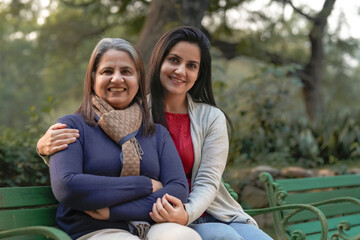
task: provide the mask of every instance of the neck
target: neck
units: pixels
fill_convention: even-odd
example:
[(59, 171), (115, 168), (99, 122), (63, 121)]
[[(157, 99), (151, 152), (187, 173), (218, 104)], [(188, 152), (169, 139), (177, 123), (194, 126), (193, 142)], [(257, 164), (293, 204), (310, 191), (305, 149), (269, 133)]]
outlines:
[(172, 113), (181, 113), (183, 114), (188, 113), (188, 105), (186, 95), (168, 95), (165, 97), (164, 104), (164, 111)]

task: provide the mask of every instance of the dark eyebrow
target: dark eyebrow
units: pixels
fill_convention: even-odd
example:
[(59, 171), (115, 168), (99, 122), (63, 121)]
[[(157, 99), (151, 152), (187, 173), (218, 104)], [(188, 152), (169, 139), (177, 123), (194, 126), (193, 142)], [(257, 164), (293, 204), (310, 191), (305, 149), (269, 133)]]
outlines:
[(112, 67), (107, 66), (100, 68), (101, 71), (106, 70), (110, 70), (108, 69), (112, 70), (114, 68)]
[[(169, 55), (172, 55), (180, 59), (184, 59), (182, 58), (176, 54), (173, 53), (169, 53)], [(200, 63), (196, 61), (188, 61), (191, 63), (195, 64), (200, 65)]]
[(120, 68), (123, 69), (128, 69), (132, 70), (133, 68), (130, 66), (124, 66)]

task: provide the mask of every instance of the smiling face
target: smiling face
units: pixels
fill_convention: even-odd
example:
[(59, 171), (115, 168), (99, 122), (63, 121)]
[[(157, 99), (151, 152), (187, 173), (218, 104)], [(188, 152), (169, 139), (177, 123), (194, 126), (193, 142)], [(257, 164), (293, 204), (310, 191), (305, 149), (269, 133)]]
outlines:
[(180, 41), (170, 50), (168, 55), (165, 58), (161, 66), (160, 73), (160, 79), (161, 83), (165, 90), (165, 92), (168, 97), (172, 95), (180, 95), (185, 97), (187, 92), (191, 89), (197, 79), (199, 71), (201, 58), (200, 49), (195, 43)]
[(95, 92), (98, 96), (102, 98), (114, 108), (117, 109), (123, 109), (127, 108), (137, 94), (139, 88), (138, 81), (138, 76), (135, 64), (131, 57), (127, 53), (123, 51), (112, 49), (108, 49), (102, 56), (99, 62), (95, 75), (94, 83), (93, 88)]

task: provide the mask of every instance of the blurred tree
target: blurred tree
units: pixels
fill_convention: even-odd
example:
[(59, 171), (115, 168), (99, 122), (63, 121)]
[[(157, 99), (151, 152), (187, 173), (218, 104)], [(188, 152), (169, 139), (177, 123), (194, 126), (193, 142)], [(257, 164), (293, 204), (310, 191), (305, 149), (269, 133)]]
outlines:
[[(325, 39), (329, 34), (326, 32), (327, 20), (333, 9), (336, 0), (325, 0), (322, 9), (316, 13), (306, 13), (303, 7), (296, 7), (291, 0), (274, 0), (269, 2), (269, 6), (272, 2), (278, 2), (284, 6), (288, 4), (293, 8), (294, 12), (305, 18), (309, 22), (297, 33), (294, 31), (295, 27), (300, 20), (298, 16), (294, 16), (287, 23), (281, 15), (280, 15), (273, 20), (273, 16), (269, 17), (264, 11), (252, 12), (250, 19), (255, 22), (261, 22), (268, 28), (255, 31), (251, 31), (248, 35), (243, 36), (240, 41), (235, 41), (231, 42), (219, 39), (215, 41), (215, 46), (219, 46), (226, 57), (230, 59), (240, 54), (245, 54), (253, 58), (277, 65), (298, 64), (302, 67), (296, 73), (303, 83), (303, 93), (306, 112), (310, 120), (316, 121), (321, 117), (323, 110), (323, 99), (321, 93), (321, 87), (322, 79), (325, 69)], [(219, 28), (223, 34), (231, 35), (228, 30), (229, 26), (224, 21)]]
[(36, 42), (32, 41), (37, 35), (38, 27), (36, 19), (39, 13), (38, 8), (31, 8), (32, 1), (27, 1), (24, 4), (23, 1), (16, 0), (8, 4), (0, 2), (0, 19), (4, 19), (0, 23), (0, 78), (0, 110), (2, 113), (0, 125), (12, 126), (16, 123), (20, 126), (24, 126), (27, 119), (26, 113), (35, 102), (39, 103), (43, 96), (41, 91), (42, 85), (40, 80), (41, 76), (43, 53), (36, 50)]
[[(232, 59), (240, 55), (246, 55), (264, 62), (284, 66), (295, 63), (304, 67), (296, 72), (304, 84), (304, 94), (308, 113), (311, 118), (316, 118), (316, 113), (321, 112), (321, 79), (323, 74), (327, 74), (328, 65), (336, 62), (327, 60), (324, 48), (332, 44), (332, 48), (339, 58), (354, 51), (354, 47), (345, 49), (340, 41), (334, 41), (337, 36), (329, 36), (326, 31), (326, 20), (332, 10), (335, 0), (326, 0), (322, 10), (317, 13), (304, 11), (302, 7), (295, 7), (290, 0), (270, 0), (270, 3), (292, 6), (297, 14), (286, 20), (281, 14), (268, 17), (266, 9), (254, 12), (248, 12), (250, 22), (265, 26), (264, 28), (256, 28), (249, 30), (237, 30), (228, 17), (230, 12), (242, 10), (244, 4), (253, 0), (201, 0), (197, 1), (185, 0), (171, 0), (167, 1), (153, 0), (110, 0), (106, 1), (84, 0), (53, 0), (46, 6), (42, 6), (40, 0), (14, 0), (9, 3), (0, 2), (0, 16), (8, 21), (0, 23), (2, 29), (1, 56), (9, 65), (0, 65), (3, 80), (0, 84), (1, 99), (18, 99), (16, 103), (23, 108), (18, 112), (23, 112), (33, 105), (41, 108), (41, 101), (52, 95), (55, 99), (65, 99), (78, 102), (81, 95), (82, 81), (89, 55), (89, 50), (101, 36), (122, 37), (137, 44), (146, 62), (156, 41), (165, 31), (174, 26), (183, 24), (201, 27), (210, 37), (214, 47), (220, 50), (220, 57)], [(27, 90), (20, 91), (25, 84), (25, 80), (11, 68), (14, 56), (21, 56), (22, 66), (27, 75), (26, 83), (39, 93), (35, 97)], [(43, 25), (37, 22), (43, 9), (47, 10), (49, 15)], [(11, 125), (18, 124), (13, 110), (5, 122)], [(309, 23), (300, 27), (299, 22), (305, 16)], [(63, 107), (71, 104), (63, 102)], [(16, 93), (10, 89), (18, 89)], [(30, 95), (32, 99), (25, 97)], [(338, 62), (335, 66), (340, 66)]]
[(205, 12), (208, 8), (211, 0), (200, 0), (196, 1), (188, 0), (170, 0), (166, 1), (158, 0), (153, 0), (150, 5), (144, 25), (140, 33), (139, 39), (136, 45), (142, 54), (145, 64), (149, 59), (153, 48), (160, 37), (164, 32), (175, 26), (182, 25), (186, 25), (195, 26), (201, 29), (201, 20), (203, 19)]
[(300, 9), (294, 6), (291, 0), (282, 0), (286, 3), (290, 4), (295, 11), (306, 18), (307, 20), (311, 22), (312, 27), (308, 36), (309, 38), (311, 50), (310, 58), (304, 68), (298, 72), (299, 76), (303, 83), (303, 94), (307, 113), (310, 119), (316, 121), (322, 115), (323, 109), (323, 101), (321, 93), (321, 83), (324, 70), (324, 40), (326, 33), (327, 20), (333, 9), (336, 0), (327, 0), (325, 1), (322, 9), (315, 16), (311, 16)]

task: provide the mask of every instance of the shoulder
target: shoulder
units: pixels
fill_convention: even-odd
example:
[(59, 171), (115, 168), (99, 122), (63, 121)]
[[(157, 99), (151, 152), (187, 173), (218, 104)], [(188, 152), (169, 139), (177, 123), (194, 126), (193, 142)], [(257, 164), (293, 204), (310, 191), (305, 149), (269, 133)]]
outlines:
[(192, 102), (191, 106), (191, 108), (189, 104), (189, 113), (192, 118), (198, 121), (211, 123), (215, 121), (226, 122), (226, 118), (224, 113), (217, 107), (204, 103)]
[(190, 112), (193, 114), (198, 115), (206, 114), (207, 116), (211, 116), (216, 118), (219, 117), (225, 117), (224, 113), (217, 107), (211, 105), (206, 103), (194, 101), (190, 94), (187, 94), (187, 99), (189, 111)]
[(163, 138), (169, 135), (169, 132), (168, 131), (163, 125), (159, 124), (156, 123), (155, 126), (155, 131), (154, 135), (158, 138), (158, 137)]
[(143, 135), (143, 130), (142, 126), (137, 134), (137, 138), (142, 138), (150, 140), (151, 139), (156, 142), (161, 142), (162, 140), (162, 139), (166, 138), (169, 134), (168, 130), (163, 126), (160, 124), (156, 124), (155, 122), (155, 130), (153, 134), (150, 134), (146, 136)]
[(77, 128), (81, 125), (87, 124), (86, 123), (84, 119), (80, 114), (76, 113), (74, 114), (65, 115), (58, 119), (57, 122), (66, 124), (69, 128)]

